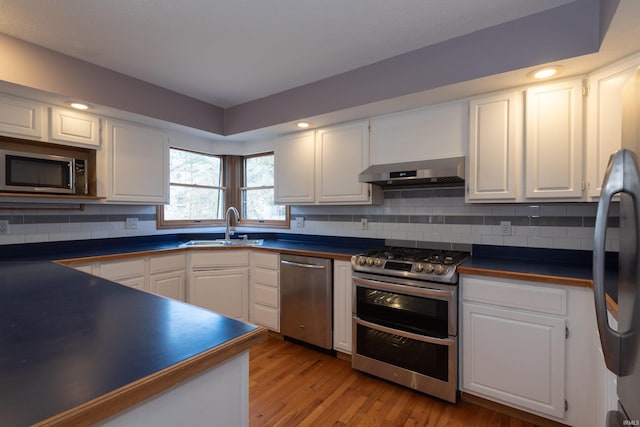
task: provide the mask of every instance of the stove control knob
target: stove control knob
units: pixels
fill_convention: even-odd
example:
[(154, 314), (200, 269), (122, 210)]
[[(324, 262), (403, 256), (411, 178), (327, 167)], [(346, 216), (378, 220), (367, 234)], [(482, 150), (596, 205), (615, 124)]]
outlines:
[(360, 266), (364, 266), (366, 263), (366, 257), (364, 256), (360, 256), (358, 259), (358, 263)]
[(429, 274), (433, 273), (434, 269), (434, 265), (430, 263), (427, 263), (424, 267), (424, 272), (428, 274)]
[(439, 264), (435, 266), (435, 273), (438, 275), (443, 275), (447, 272), (447, 268), (443, 265), (441, 264)]
[(418, 272), (418, 273), (423, 271), (424, 269), (424, 268), (423, 264), (419, 263), (418, 262), (415, 266), (415, 271)]
[(371, 257), (367, 257), (366, 262), (366, 263), (368, 266), (372, 266), (374, 263), (374, 259)]
[(374, 262), (374, 266), (377, 267), (382, 267), (383, 265), (383, 260), (379, 258), (376, 258)]

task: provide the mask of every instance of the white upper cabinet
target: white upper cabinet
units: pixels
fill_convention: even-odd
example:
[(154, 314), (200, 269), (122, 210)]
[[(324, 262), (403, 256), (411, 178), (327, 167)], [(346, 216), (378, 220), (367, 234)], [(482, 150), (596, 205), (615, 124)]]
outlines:
[(367, 120), (339, 125), (318, 130), (281, 136), (275, 141), (275, 199), (277, 203), (292, 204), (315, 204), (340, 205), (373, 204), (382, 202), (382, 191), (379, 187), (359, 182), (358, 175), (368, 166), (369, 156), (369, 130)]
[(313, 131), (309, 131), (279, 137), (275, 142), (275, 202), (285, 204), (310, 203), (315, 202), (315, 135)]
[(100, 162), (104, 170), (98, 172), (100, 181), (106, 182), (106, 188), (102, 188), (106, 193), (107, 202), (114, 202), (154, 204), (162, 204), (169, 203), (169, 142), (166, 134), (157, 129), (115, 120), (107, 120), (106, 125), (106, 147), (100, 151), (102, 161)]
[(371, 184), (358, 182), (358, 174), (369, 166), (369, 121), (362, 121), (319, 130), (316, 134), (316, 165), (318, 172), (316, 182), (317, 201), (321, 203), (341, 203), (368, 202), (370, 198)]
[(16, 137), (20, 137), (39, 140), (44, 139), (45, 134), (44, 119), (44, 105), (36, 101), (14, 97), (6, 95), (0, 95), (0, 134)]
[(640, 54), (634, 56), (592, 74), (589, 79), (589, 94), (587, 108), (587, 148), (586, 152), (587, 160), (587, 181), (588, 197), (593, 198), (598, 198), (601, 191), (601, 186), (608, 163), (610, 155), (621, 148), (622, 91), (624, 86), (640, 65)]
[(467, 201), (501, 200), (508, 201), (515, 201), (518, 194), (518, 189), (520, 170), (517, 163), (521, 158), (520, 152), (522, 144), (522, 110), (523, 96), (522, 92), (514, 91), (495, 94), (472, 99), (469, 104), (469, 150), (467, 180)]
[(49, 140), (53, 142), (69, 145), (74, 145), (92, 148), (97, 148), (100, 144), (100, 118), (96, 116), (89, 114), (72, 110), (68, 110), (57, 107), (50, 107), (49, 126)]
[(525, 126), (526, 131), (525, 156), (525, 197), (531, 199), (580, 199), (583, 195), (583, 87), (582, 80), (576, 79), (528, 88), (526, 92), (526, 103)]
[(373, 118), (371, 119), (370, 150), (370, 165), (388, 164), (420, 160), (464, 156), (466, 152), (468, 123), (466, 102), (456, 101)]

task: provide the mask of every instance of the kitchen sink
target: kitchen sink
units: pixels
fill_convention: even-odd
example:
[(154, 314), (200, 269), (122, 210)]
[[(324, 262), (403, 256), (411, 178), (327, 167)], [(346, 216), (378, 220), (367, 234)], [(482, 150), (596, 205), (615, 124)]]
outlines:
[(231, 246), (259, 246), (263, 244), (263, 239), (231, 239), (227, 240), (223, 239), (217, 239), (213, 240), (193, 240), (180, 244), (179, 247), (208, 247)]

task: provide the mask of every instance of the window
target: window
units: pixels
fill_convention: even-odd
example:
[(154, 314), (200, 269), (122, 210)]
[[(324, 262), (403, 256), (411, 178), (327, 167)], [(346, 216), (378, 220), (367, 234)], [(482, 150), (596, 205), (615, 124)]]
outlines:
[(241, 205), (241, 223), (256, 225), (262, 224), (274, 227), (289, 227), (288, 207), (284, 205), (275, 205), (274, 200), (274, 153), (241, 157), (241, 184), (239, 189)]
[(236, 206), (241, 213), (239, 224), (255, 227), (266, 227), (289, 228), (289, 206), (274, 204), (274, 153), (268, 153), (249, 156), (219, 156), (195, 152), (182, 149), (170, 148), (170, 205), (157, 207), (157, 228), (211, 227), (224, 224), (224, 215), (228, 206)]
[(224, 157), (171, 148), (170, 153), (170, 204), (158, 208), (158, 228), (183, 227), (193, 227), (210, 226), (224, 221), (225, 199), (224, 174)]

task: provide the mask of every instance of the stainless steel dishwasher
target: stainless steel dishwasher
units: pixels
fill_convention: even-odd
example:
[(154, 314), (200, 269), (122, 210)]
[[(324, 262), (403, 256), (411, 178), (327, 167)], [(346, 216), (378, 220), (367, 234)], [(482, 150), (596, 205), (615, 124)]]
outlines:
[(332, 349), (333, 345), (332, 318), (333, 306), (332, 259), (290, 255), (283, 254), (280, 258), (281, 322), (281, 331), (282, 335), (326, 349)]

